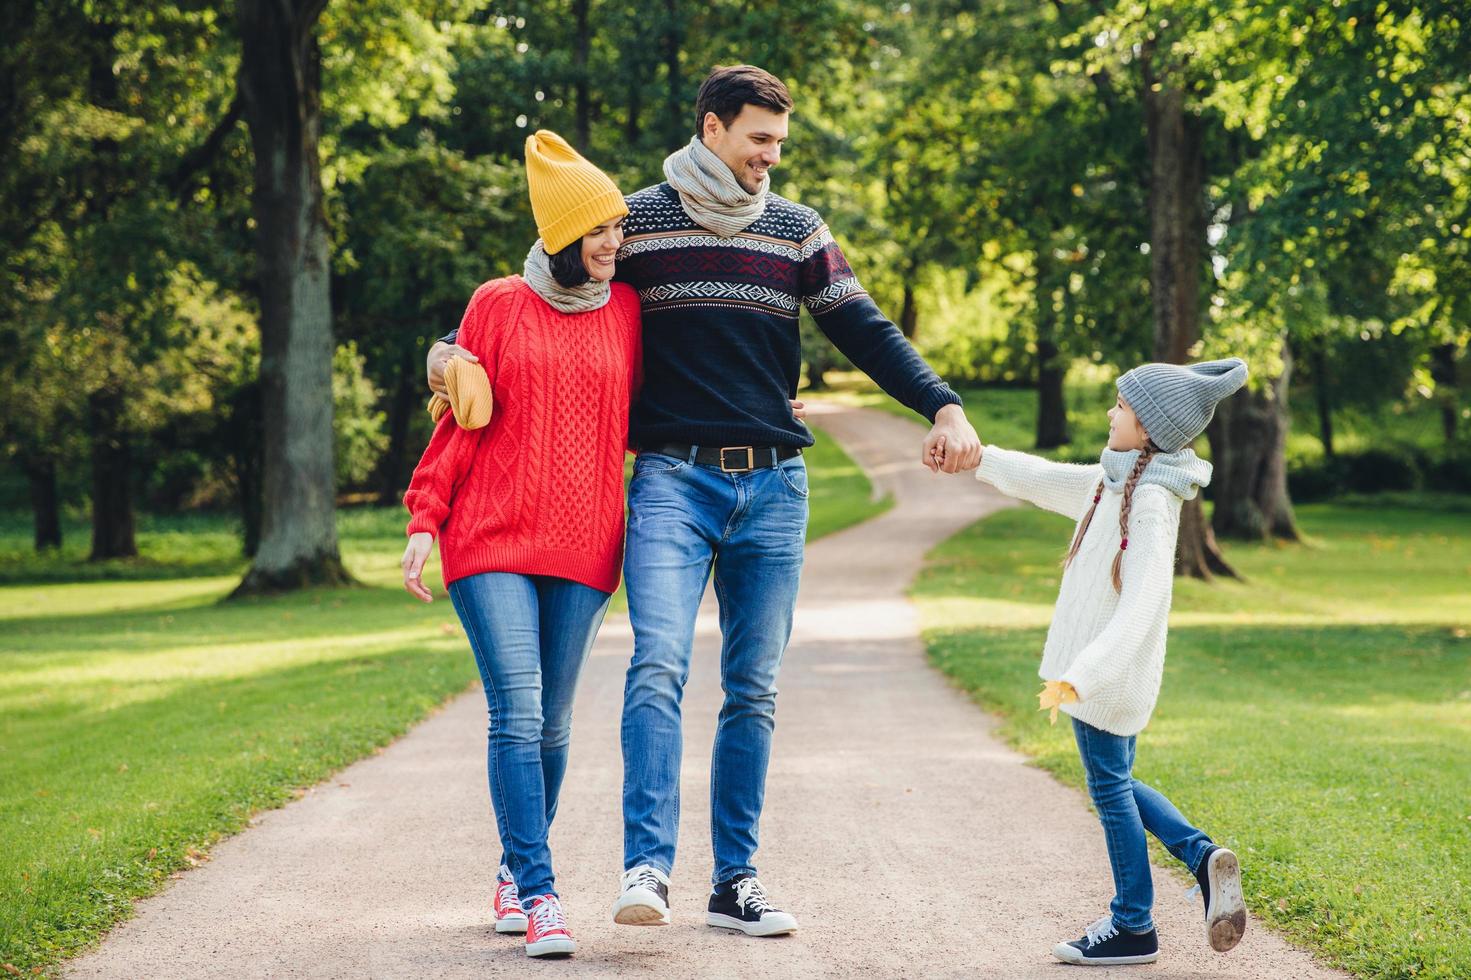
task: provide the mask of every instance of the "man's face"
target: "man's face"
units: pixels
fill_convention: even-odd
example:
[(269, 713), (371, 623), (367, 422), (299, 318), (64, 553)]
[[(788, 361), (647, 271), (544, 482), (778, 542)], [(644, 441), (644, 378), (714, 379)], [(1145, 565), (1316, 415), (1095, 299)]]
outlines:
[(714, 113), (706, 113), (701, 141), (725, 162), (743, 188), (750, 194), (759, 191), (768, 170), (779, 163), (783, 144), (788, 135), (788, 113), (747, 104), (727, 128)]

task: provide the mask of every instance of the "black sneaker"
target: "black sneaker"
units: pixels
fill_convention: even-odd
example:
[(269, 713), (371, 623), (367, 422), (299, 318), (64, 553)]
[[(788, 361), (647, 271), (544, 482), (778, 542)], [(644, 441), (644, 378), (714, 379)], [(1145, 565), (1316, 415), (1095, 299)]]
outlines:
[(735, 929), (751, 936), (772, 936), (786, 934), (796, 931), (798, 927), (795, 917), (774, 907), (770, 904), (758, 879), (753, 875), (742, 875), (716, 886), (708, 905), (707, 924), (717, 927)]
[(1152, 929), (1145, 933), (1132, 933), (1117, 929), (1110, 914), (1087, 926), (1083, 938), (1067, 943), (1059, 943), (1053, 950), (1054, 956), (1067, 963), (1082, 965), (1120, 965), (1153, 963), (1158, 959), (1157, 932)]
[(641, 865), (622, 873), (621, 892), (613, 908), (614, 920), (616, 924), (652, 926), (667, 925), (671, 922), (668, 898), (669, 878), (664, 873), (650, 865)]
[(1207, 938), (1212, 948), (1220, 952), (1229, 951), (1240, 942), (1246, 926), (1246, 913), (1243, 895), (1239, 860), (1232, 850), (1215, 845), (1206, 855), (1195, 874), (1205, 909)]

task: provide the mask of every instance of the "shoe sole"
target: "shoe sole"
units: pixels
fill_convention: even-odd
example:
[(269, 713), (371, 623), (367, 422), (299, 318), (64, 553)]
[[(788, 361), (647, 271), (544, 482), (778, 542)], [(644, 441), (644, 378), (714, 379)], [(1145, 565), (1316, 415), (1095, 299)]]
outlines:
[(645, 926), (666, 926), (670, 924), (670, 913), (667, 907), (661, 908), (641, 900), (630, 901), (626, 904), (621, 900), (615, 904), (613, 911), (614, 923), (622, 925)]
[(1065, 943), (1054, 947), (1053, 954), (1056, 958), (1068, 964), (1090, 966), (1105, 966), (1148, 964), (1158, 961), (1158, 952), (1133, 956), (1086, 958), (1075, 947)]
[(524, 934), (528, 927), (527, 917), (510, 915), (496, 920), (494, 928), (498, 934)]
[(738, 930), (749, 936), (765, 937), (789, 934), (798, 930), (797, 922), (789, 916), (784, 919), (766, 923), (757, 922), (753, 923), (719, 913), (707, 913), (707, 924), (713, 927)]
[(1246, 928), (1246, 912), (1242, 888), (1239, 860), (1233, 852), (1225, 848), (1219, 848), (1210, 855), (1207, 872), (1211, 895), (1210, 905), (1207, 911), (1207, 935), (1211, 947), (1219, 953), (1233, 949), (1240, 941)]
[(533, 943), (528, 943), (526, 947), (526, 953), (528, 957), (536, 958), (569, 956), (576, 952), (576, 942), (569, 938), (552, 938)]

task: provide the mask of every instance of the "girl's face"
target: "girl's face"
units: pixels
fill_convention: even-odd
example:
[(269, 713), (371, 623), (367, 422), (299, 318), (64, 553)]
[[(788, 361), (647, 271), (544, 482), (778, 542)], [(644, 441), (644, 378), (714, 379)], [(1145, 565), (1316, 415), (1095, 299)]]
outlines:
[(1107, 412), (1110, 422), (1108, 441), (1107, 445), (1109, 449), (1121, 452), (1141, 450), (1145, 447), (1148, 436), (1133, 410), (1123, 398), (1119, 396), (1114, 407)]
[(615, 257), (623, 239), (624, 219), (620, 218), (594, 228), (582, 238), (582, 258), (584, 267), (593, 280), (608, 281), (613, 277), (615, 270)]

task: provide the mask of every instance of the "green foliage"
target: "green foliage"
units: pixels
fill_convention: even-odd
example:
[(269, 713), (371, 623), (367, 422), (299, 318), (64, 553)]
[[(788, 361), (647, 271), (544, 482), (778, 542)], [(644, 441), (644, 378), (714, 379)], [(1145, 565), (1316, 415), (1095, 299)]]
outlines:
[[(1392, 507), (1378, 501), (1361, 506), (1302, 506), (1298, 517), (1315, 544), (1307, 550), (1243, 544), (1231, 552), (1248, 584), (1177, 583), (1163, 690), (1154, 718), (1139, 739), (1138, 777), (1165, 792), (1194, 823), (1242, 855), (1247, 901), (1252, 912), (1358, 977), (1454, 977), (1471, 973), (1471, 952), (1462, 925), (1471, 915), (1471, 853), (1462, 788), (1471, 777), (1463, 736), (1471, 717), (1471, 603), (1464, 588), (1471, 524), (1438, 501), (1427, 507)], [(1052, 609), (1069, 526), (1057, 516), (1021, 507), (994, 515), (938, 548), (915, 590), (932, 660), (1001, 720), (1001, 733), (1052, 773), (1080, 787), (1083, 777), (1069, 730), (1050, 726), (1036, 709), (1037, 663)], [(1154, 858), (1168, 868), (1174, 860), (1157, 848)]]
[(358, 353), (355, 342), (338, 346), (333, 363), (333, 398), (334, 464), (339, 488), (359, 483), (368, 477), (387, 443), (387, 437), (383, 430), (385, 415), (376, 409), (380, 393), (363, 372), (363, 359)]

